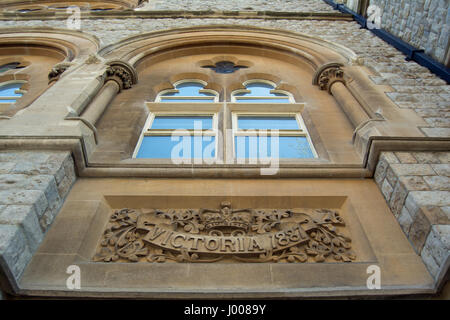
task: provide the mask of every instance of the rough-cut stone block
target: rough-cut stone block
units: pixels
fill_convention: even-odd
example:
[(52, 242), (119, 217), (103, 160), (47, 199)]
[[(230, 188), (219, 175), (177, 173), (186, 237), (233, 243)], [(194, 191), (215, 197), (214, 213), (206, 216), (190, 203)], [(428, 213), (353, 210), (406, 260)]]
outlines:
[(399, 159), (400, 163), (407, 164), (413, 164), (417, 163), (417, 160), (413, 157), (411, 153), (405, 152), (396, 152), (395, 154), (398, 159)]
[(448, 138), (450, 135), (450, 128), (424, 128), (420, 129), (425, 133), (426, 136), (431, 137), (443, 137)]
[(403, 185), (406, 190), (411, 191), (425, 191), (430, 190), (430, 188), (426, 183), (422, 176), (402, 176), (399, 178), (399, 182)]
[(25, 235), (20, 227), (16, 225), (0, 225), (0, 257), (2, 264), (6, 265), (12, 273), (17, 280), (21, 275), (32, 256), (27, 245), (27, 240)]
[(450, 214), (449, 209), (450, 207), (442, 207), (429, 206), (425, 207), (421, 207), (420, 209), (424, 215), (425, 215), (432, 225), (443, 225), (450, 224)]
[(408, 192), (403, 186), (400, 182), (397, 182), (394, 188), (389, 204), (393, 214), (397, 217), (400, 213), (404, 204), (405, 201), (408, 194)]
[(43, 163), (47, 161), (49, 157), (49, 153), (47, 152), (35, 151), (4, 151), (0, 152), (0, 161), (17, 163), (20, 162), (26, 162)]
[(391, 167), (389, 167), (386, 172), (386, 178), (391, 186), (395, 186), (397, 182), (398, 178), (398, 177), (394, 172)]
[(64, 199), (67, 195), (76, 179), (74, 175), (70, 176), (65, 176), (64, 178), (58, 186), (58, 192), (61, 199)]
[(58, 212), (57, 210), (52, 210), (49, 208), (42, 216), (39, 220), (39, 224), (42, 231), (43, 232), (45, 233), (48, 229), (49, 227), (52, 223)]
[(380, 160), (385, 160), (386, 162), (390, 164), (399, 163), (399, 161), (393, 152), (382, 152), (380, 156)]
[(390, 185), (387, 179), (385, 179), (382, 185), (381, 189), (382, 193), (385, 198), (387, 202), (389, 202), (392, 194), (393, 190), (392, 186)]
[(398, 221), (402, 229), (406, 235), (409, 235), (411, 224), (412, 226), (413, 221), (409, 212), (406, 208), (407, 207), (403, 207), (398, 217)]
[(450, 164), (435, 164), (431, 165), (433, 169), (437, 174), (441, 176), (445, 176), (450, 177)]
[(421, 253), (421, 258), (429, 272), (433, 277), (436, 280), (438, 277), (440, 272), (440, 268), (435, 260), (432, 255), (430, 246), (426, 244), (423, 249)]
[(7, 207), (4, 211), (0, 213), (0, 224), (8, 224), (19, 225), (23, 229), (28, 241), (28, 246), (31, 252), (35, 251), (43, 238), (43, 234), (39, 226), (37, 216), (32, 206), (24, 206), (12, 205)]
[(431, 188), (433, 190), (450, 191), (450, 179), (449, 177), (441, 176), (425, 176), (424, 179), (426, 182)]
[(0, 204), (13, 205), (33, 205), (34, 209), (35, 209), (38, 216), (41, 216), (45, 211), (48, 206), (47, 200), (43, 191), (33, 190), (23, 190), (19, 191), (15, 190), (9, 191), (0, 191)]
[(450, 164), (450, 152), (437, 152), (436, 155), (440, 161), (441, 164)]
[(390, 166), (394, 172), (397, 176), (409, 176), (413, 175), (420, 176), (431, 175), (435, 175), (435, 173), (430, 164), (391, 164)]
[(429, 221), (425, 215), (420, 210), (413, 219), (413, 223), (411, 225), (408, 237), (412, 244), (416, 252), (420, 255), (421, 252), (427, 238), (431, 229), (431, 225)]
[(436, 154), (431, 152), (414, 152), (413, 155), (417, 160), (419, 164), (438, 164), (441, 162), (440, 161)]
[[(450, 191), (411, 191), (407, 198), (406, 205), (409, 205), (408, 199), (412, 199), (411, 200), (417, 207), (416, 209), (420, 207), (431, 206), (450, 206)], [(412, 210), (414, 207), (412, 206), (407, 208), (413, 214)]]
[(0, 162), (0, 174), (7, 173), (11, 171), (15, 165), (15, 163), (11, 162)]
[(378, 186), (381, 188), (383, 182), (386, 176), (386, 172), (389, 165), (385, 159), (380, 159), (380, 160), (377, 165), (374, 175), (374, 179)]
[(450, 253), (450, 244), (449, 240), (450, 234), (450, 226), (445, 226), (437, 225), (433, 226), (425, 244), (439, 267), (444, 266), (445, 262), (449, 257)]

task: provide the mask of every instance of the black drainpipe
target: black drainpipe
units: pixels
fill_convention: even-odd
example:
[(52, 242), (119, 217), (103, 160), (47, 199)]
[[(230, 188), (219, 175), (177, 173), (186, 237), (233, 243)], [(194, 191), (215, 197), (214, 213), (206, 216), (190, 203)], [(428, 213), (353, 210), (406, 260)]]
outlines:
[[(382, 29), (368, 29), (374, 34), (406, 55), (406, 60), (410, 61), (411, 60), (427, 68), (432, 72), (444, 80), (449, 84), (450, 82), (450, 68), (448, 68), (444, 65), (436, 61), (432, 58), (424, 53), (424, 50), (418, 49), (407, 43), (401, 39), (393, 35)], [(323, 0), (323, 1), (342, 13), (351, 14), (355, 20), (360, 24), (362, 28), (367, 28), (367, 19), (346, 7), (345, 5), (336, 3), (332, 0)]]

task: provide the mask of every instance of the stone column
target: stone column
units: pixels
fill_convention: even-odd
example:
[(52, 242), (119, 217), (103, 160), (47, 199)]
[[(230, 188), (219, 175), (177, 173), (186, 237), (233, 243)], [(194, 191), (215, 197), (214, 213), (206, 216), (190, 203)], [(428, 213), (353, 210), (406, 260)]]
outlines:
[(109, 66), (106, 71), (106, 77), (105, 82), (98, 94), (82, 114), (81, 117), (84, 121), (94, 126), (110, 103), (121, 90), (131, 88), (137, 81), (137, 74), (133, 67), (126, 63), (119, 61), (113, 61), (108, 64)]
[(346, 86), (344, 76), (344, 72), (341, 68), (342, 65), (337, 63), (333, 63), (322, 66), (316, 73), (313, 80), (313, 84), (318, 85), (321, 90), (327, 90), (335, 99), (352, 124), (355, 129), (366, 123), (371, 119), (351, 93)]
[(366, 122), (370, 119), (366, 112), (363, 110), (358, 102), (349, 91), (345, 85), (341, 82), (334, 82), (330, 87), (330, 92), (336, 100), (351, 122), (355, 128), (362, 124)]
[(82, 118), (90, 123), (90, 124), (95, 125), (98, 120), (103, 113), (106, 108), (109, 104), (120, 91), (120, 87), (118, 83), (112, 80), (107, 80), (97, 96), (94, 99), (82, 115)]

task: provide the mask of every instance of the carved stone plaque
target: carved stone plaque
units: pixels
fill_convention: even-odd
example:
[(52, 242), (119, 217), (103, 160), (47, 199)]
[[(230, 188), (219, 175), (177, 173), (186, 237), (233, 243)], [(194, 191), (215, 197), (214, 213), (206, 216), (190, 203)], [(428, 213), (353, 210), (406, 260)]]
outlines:
[(260, 263), (267, 262), (314, 262), (335, 261), (350, 262), (355, 259), (355, 255), (351, 250), (351, 239), (340, 233), (346, 224), (337, 210), (323, 209), (232, 209), (230, 202), (222, 202), (217, 209), (131, 209), (127, 208), (118, 210), (113, 213), (93, 261), (112, 262), (194, 262), (204, 263), (221, 261), (250, 262)]

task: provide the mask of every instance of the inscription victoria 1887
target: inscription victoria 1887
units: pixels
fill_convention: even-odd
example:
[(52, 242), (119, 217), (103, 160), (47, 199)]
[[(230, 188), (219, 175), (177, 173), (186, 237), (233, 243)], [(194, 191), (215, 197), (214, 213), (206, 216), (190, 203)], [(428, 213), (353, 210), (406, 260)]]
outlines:
[(118, 209), (111, 217), (108, 227), (105, 231), (93, 261), (110, 262), (114, 261), (123, 262), (209, 262), (226, 261), (249, 262), (321, 262), (328, 260), (349, 262), (355, 259), (355, 255), (351, 250), (351, 239), (340, 233), (338, 228), (345, 225), (343, 219), (336, 210), (318, 209), (232, 209), (230, 202), (222, 202), (219, 209), (169, 209), (165, 210), (149, 209)]

